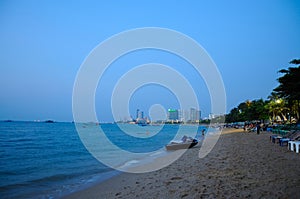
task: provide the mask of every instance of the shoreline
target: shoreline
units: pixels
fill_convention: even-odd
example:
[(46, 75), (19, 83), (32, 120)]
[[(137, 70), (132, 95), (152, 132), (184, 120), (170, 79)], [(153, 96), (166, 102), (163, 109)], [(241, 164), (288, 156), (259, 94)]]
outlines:
[(300, 198), (300, 180), (300, 155), (293, 152), (289, 152), (286, 147), (281, 147), (268, 141), (270, 133), (264, 132), (259, 135), (255, 133), (247, 133), (240, 129), (224, 129), (215, 147), (206, 157), (199, 159), (198, 154), (200, 145), (189, 149), (183, 156), (170, 165), (162, 169), (148, 173), (137, 174), (127, 173), (122, 173), (107, 180), (94, 185), (88, 188), (74, 192), (69, 195), (62, 197), (67, 199), (86, 198), (229, 198), (235, 197), (250, 198)]

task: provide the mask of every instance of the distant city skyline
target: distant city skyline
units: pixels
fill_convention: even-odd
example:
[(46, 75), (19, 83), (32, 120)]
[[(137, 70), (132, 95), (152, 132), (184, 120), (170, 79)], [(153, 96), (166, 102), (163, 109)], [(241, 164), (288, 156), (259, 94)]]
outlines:
[(202, 119), (201, 116), (201, 111), (197, 109), (193, 108), (187, 109), (189, 110), (179, 109), (169, 108), (165, 110), (166, 113), (165, 118), (161, 118), (157, 119), (157, 117), (153, 116), (155, 117), (148, 116), (150, 115), (144, 112), (144, 111), (140, 109), (136, 109), (136, 114), (134, 118), (132, 115), (128, 116), (124, 116), (123, 118), (119, 118), (116, 122), (120, 121), (121, 122), (126, 122), (135, 121), (141, 119), (145, 119), (153, 122), (162, 121), (174, 121), (189, 122), (187, 121), (194, 122), (198, 122)]

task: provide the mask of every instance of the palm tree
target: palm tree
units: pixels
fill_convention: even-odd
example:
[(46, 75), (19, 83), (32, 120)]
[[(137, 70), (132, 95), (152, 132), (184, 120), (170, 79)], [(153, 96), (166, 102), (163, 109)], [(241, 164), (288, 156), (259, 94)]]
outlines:
[(289, 107), (293, 107), (294, 103), (296, 106), (296, 112), (294, 116), (297, 118), (298, 122), (299, 122), (300, 102), (300, 59), (295, 59), (291, 61), (290, 60), (290, 64), (299, 65), (296, 67), (290, 67), (287, 69), (283, 69), (278, 72), (284, 74), (282, 77), (278, 78), (279, 85), (278, 87), (274, 89), (274, 91), (280, 98), (284, 99), (288, 102), (289, 106)]
[[(278, 116), (280, 117), (282, 121), (287, 121), (287, 119), (286, 114), (287, 114), (289, 109), (287, 108), (286, 104), (287, 104), (285, 100), (280, 98), (273, 98), (265, 106), (269, 113), (270, 117), (270, 119), (274, 122)], [(272, 98), (271, 96), (269, 99)]]

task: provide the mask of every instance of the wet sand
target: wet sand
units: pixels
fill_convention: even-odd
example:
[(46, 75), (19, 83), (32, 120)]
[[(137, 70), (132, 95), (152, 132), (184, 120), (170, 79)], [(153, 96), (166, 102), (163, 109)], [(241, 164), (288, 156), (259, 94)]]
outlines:
[(241, 130), (230, 130), (226, 129), (222, 134), (215, 147), (205, 158), (199, 159), (198, 155), (200, 145), (190, 149), (180, 158), (172, 164), (160, 170), (148, 173), (140, 174), (135, 174), (125, 173), (89, 188), (69, 195), (66, 198), (74, 199), (79, 198), (300, 198), (300, 154), (288, 151), (286, 147), (281, 147), (277, 144), (273, 144), (269, 140), (270, 133), (264, 132), (259, 135), (255, 133), (245, 133)]

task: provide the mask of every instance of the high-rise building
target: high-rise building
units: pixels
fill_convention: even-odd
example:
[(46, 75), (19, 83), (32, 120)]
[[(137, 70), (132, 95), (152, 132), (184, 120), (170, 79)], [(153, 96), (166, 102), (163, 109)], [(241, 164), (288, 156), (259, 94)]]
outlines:
[(195, 121), (196, 119), (196, 109), (194, 108), (190, 108), (190, 119), (191, 121)]
[(180, 109), (178, 111), (178, 120), (182, 121), (182, 122), (186, 121), (184, 119), (184, 111)]
[(136, 119), (143, 119), (144, 117), (144, 112), (139, 110), (138, 108), (136, 111)]
[(173, 120), (171, 121), (178, 120), (179, 119), (178, 114), (178, 110), (176, 109), (168, 109), (168, 120)]
[(202, 111), (198, 110), (196, 112), (196, 120), (199, 121), (201, 120), (201, 112)]
[(139, 112), (139, 117), (137, 118), (142, 119), (144, 118), (144, 112), (142, 111)]
[(136, 119), (140, 118), (139, 117), (139, 109), (137, 109), (136, 112)]
[(197, 121), (198, 122), (200, 120), (201, 116), (201, 111), (194, 108), (191, 108), (190, 111), (190, 120), (193, 122)]

